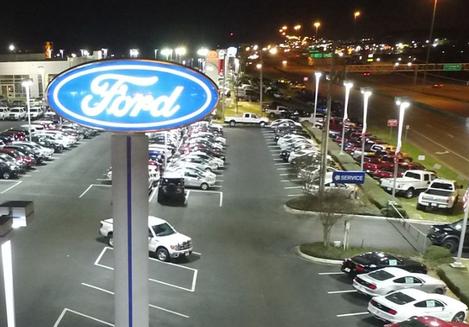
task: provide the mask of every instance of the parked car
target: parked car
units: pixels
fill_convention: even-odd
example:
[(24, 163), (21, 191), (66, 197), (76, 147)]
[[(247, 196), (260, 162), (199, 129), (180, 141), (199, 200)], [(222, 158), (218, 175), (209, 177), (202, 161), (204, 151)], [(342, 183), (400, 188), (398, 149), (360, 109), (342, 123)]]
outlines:
[(225, 123), (229, 123), (230, 127), (234, 127), (238, 124), (242, 124), (257, 125), (261, 127), (262, 127), (266, 126), (269, 122), (268, 118), (263, 117), (259, 117), (255, 114), (251, 113), (243, 113), (243, 115), (241, 116), (229, 116), (225, 117)]
[(186, 195), (184, 181), (184, 176), (177, 173), (165, 172), (161, 178), (158, 187), (158, 202), (165, 203), (169, 201), (184, 204), (186, 200)]
[(8, 114), (8, 119), (13, 120), (22, 120), (26, 118), (26, 111), (22, 108), (24, 107), (13, 107), (9, 109)]
[[(427, 189), (431, 182), (436, 179), (435, 173), (429, 171), (421, 170), (409, 170), (404, 173), (402, 177), (396, 179), (396, 194), (403, 194), (407, 198), (411, 198), (418, 193), (423, 191)], [(389, 192), (391, 192), (394, 187), (394, 178), (384, 178), (386, 179), (381, 179), (380, 186)]]
[(395, 267), (387, 267), (364, 274), (361, 274), (355, 277), (353, 281), (353, 287), (359, 292), (374, 297), (374, 296), (385, 295), (397, 290), (409, 288), (417, 288), (427, 292), (433, 293), (444, 294), (447, 288), (444, 282), (440, 280), (425, 274), (416, 273), (412, 273), (403, 269)]
[(426, 208), (441, 208), (453, 211), (458, 201), (458, 192), (457, 187), (455, 181), (448, 180), (444, 179), (434, 179), (431, 183), (427, 189), (423, 192), (419, 194), (417, 205), (417, 210), (422, 210)]
[[(459, 244), (461, 235), (463, 220), (461, 220), (448, 224), (444, 224), (432, 225), (426, 237), (435, 245), (442, 246), (448, 248), (453, 254), (457, 251)], [(469, 249), (469, 222), (466, 228), (464, 247)]]
[(345, 259), (342, 264), (341, 270), (351, 276), (354, 276), (358, 274), (367, 273), (379, 269), (387, 267), (397, 267), (411, 272), (427, 274), (427, 267), (423, 264), (414, 260), (389, 254), (382, 252), (367, 252), (360, 255)]
[[(148, 246), (149, 252), (153, 253), (156, 257), (158, 259), (162, 261), (168, 261), (172, 259), (189, 256), (192, 252), (193, 248), (191, 238), (176, 231), (166, 220), (152, 216), (148, 216), (148, 229), (149, 237)], [(101, 235), (107, 238), (107, 241), (110, 246), (114, 246), (113, 233), (113, 218), (109, 218), (101, 221), (99, 231)]]
[(0, 162), (0, 175), (2, 179), (7, 179), (14, 178), (18, 177), (19, 169), (15, 166), (11, 164), (1, 161)]
[(400, 322), (414, 316), (429, 315), (448, 321), (456, 321), (461, 322), (465, 320), (468, 308), (465, 304), (455, 299), (448, 296), (432, 293), (427, 293), (423, 291), (415, 289), (404, 289), (382, 296), (374, 297), (369, 303), (368, 310), (371, 314), (379, 319), (391, 322)]

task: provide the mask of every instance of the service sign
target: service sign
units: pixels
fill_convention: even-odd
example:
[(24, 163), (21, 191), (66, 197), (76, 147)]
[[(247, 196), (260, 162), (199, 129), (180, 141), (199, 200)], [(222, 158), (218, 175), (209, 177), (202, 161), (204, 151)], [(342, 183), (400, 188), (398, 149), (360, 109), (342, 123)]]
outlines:
[(202, 119), (213, 111), (218, 101), (218, 90), (213, 81), (201, 73), (181, 65), (163, 62), (142, 60), (103, 60), (89, 63), (74, 67), (62, 73), (53, 79), (47, 88), (47, 97), (49, 106), (61, 116), (67, 119), (88, 127), (121, 132), (144, 132), (175, 128), (195, 122)]

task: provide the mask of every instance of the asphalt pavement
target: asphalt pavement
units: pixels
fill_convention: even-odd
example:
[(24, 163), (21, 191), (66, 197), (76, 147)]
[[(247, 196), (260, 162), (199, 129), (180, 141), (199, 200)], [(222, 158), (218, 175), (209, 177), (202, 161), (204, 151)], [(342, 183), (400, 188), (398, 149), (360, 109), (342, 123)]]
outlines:
[[(302, 191), (292, 169), (278, 160), (279, 149), (273, 144), (269, 130), (257, 128), (225, 128), (228, 146), (226, 168), (217, 172), (217, 187), (208, 191), (190, 190), (186, 207), (161, 206), (154, 195), (150, 197), (150, 213), (168, 220), (179, 231), (193, 238), (195, 252), (189, 259), (170, 263), (162, 263), (149, 256), (150, 326), (334, 326), (344, 324), (358, 326), (378, 326), (382, 324), (366, 315), (366, 299), (351, 292), (351, 284), (339, 271), (337, 266), (317, 265), (298, 257), (294, 250), (298, 244), (321, 240), (321, 226), (317, 218), (293, 215), (284, 210), (284, 202)], [(113, 252), (98, 235), (99, 220), (111, 217), (111, 188), (100, 181), (110, 164), (110, 134), (104, 133), (56, 157), (53, 161), (32, 171), (17, 181), (0, 181), (0, 200), (33, 200), (35, 208), (35, 220), (26, 228), (15, 231), (13, 237), (14, 282), (17, 326), (87, 327), (92, 326), (113, 326)], [(387, 221), (365, 220), (355, 222), (352, 227), (352, 243), (370, 246), (408, 247), (398, 232)], [(0, 326), (6, 326), (3, 290), (0, 285)], [(342, 240), (343, 224), (337, 224), (331, 239)]]

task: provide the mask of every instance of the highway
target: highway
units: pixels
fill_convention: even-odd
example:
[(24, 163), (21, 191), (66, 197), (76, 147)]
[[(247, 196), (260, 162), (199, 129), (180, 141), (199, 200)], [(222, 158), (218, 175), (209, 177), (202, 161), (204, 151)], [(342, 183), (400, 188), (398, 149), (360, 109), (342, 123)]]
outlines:
[[(469, 106), (467, 102), (425, 94), (389, 86), (384, 90), (380, 82), (377, 88), (370, 100), (368, 114), (368, 126), (387, 129), (386, 125), (387, 119), (398, 119), (398, 109), (394, 102), (394, 97), (409, 95), (412, 102), (412, 94), (419, 93), (418, 102), (435, 106), (437, 110), (432, 110), (417, 103), (413, 103), (406, 113), (405, 120), (405, 125), (409, 125), (408, 141), (421, 148), (423, 152), (434, 157), (457, 172), (462, 178), (469, 179), (469, 130)], [(378, 84), (376, 79), (358, 78), (354, 81), (353, 76), (348, 76), (357, 85), (351, 95), (349, 112), (352, 119), (362, 122), (362, 97), (358, 87), (373, 87)], [(266, 75), (278, 78), (290, 78), (301, 81), (306, 76), (310, 76), (310, 81), (306, 83), (308, 89), (313, 90), (312, 77), (313, 67), (304, 67), (300, 70), (296, 69), (289, 73), (288, 68), (276, 69), (266, 67)], [(344, 101), (344, 88), (340, 85), (332, 84), (332, 93), (333, 100)], [(326, 87), (324, 81), (320, 86), (320, 95), (326, 96)], [(454, 113), (455, 109), (458, 115)]]

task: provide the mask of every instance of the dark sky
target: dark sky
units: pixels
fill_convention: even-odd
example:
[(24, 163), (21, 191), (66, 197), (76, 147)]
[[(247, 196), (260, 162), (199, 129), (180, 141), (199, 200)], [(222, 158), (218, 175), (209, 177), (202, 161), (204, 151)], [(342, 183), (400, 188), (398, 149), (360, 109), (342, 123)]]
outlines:
[[(0, 20), (0, 52), (4, 52), (10, 42), (14, 42), (20, 48), (34, 50), (40, 49), (42, 42), (48, 40), (53, 41), (56, 49), (89, 48), (107, 47), (118, 50), (133, 47), (144, 49), (181, 44), (196, 46), (203, 44), (209, 46), (225, 45), (229, 42), (237, 43), (254, 40), (275, 40), (279, 26), (286, 24), (302, 23), (310, 34), (314, 33), (311, 26), (313, 19), (320, 19), (323, 24), (320, 30), (320, 34), (333, 38), (348, 37), (353, 29), (353, 9), (360, 9), (363, 13), (358, 26), (359, 32), (378, 37), (412, 35), (424, 37), (428, 32), (431, 16), (433, 0), (285, 0), (281, 1), (237, 0), (201, 0), (191, 1), (187, 0), (119, 1), (88, 0), (58, 1), (54, 0), (44, 1), (35, 1), (3, 1), (2, 6), (2, 16)], [(443, 33), (454, 38), (469, 38), (469, 0), (439, 0), (436, 24), (436, 35)], [(235, 32), (234, 37), (229, 37), (229, 32)]]

